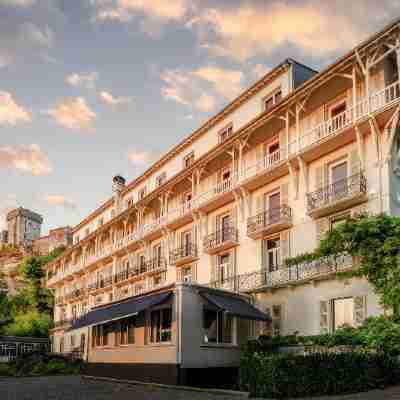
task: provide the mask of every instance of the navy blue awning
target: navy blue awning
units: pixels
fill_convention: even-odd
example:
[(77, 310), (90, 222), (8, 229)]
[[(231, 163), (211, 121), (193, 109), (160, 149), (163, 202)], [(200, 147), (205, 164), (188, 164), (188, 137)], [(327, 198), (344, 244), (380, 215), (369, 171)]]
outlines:
[(200, 292), (200, 295), (211, 304), (221, 310), (225, 311), (233, 316), (236, 316), (244, 319), (264, 321), (272, 321), (269, 315), (264, 313), (246, 301), (242, 298), (209, 292), (205, 292)]
[(138, 298), (134, 298), (126, 301), (101, 308), (91, 311), (81, 318), (75, 321), (70, 328), (71, 330), (107, 322), (138, 314), (140, 312), (164, 302), (171, 296), (172, 292), (170, 291)]

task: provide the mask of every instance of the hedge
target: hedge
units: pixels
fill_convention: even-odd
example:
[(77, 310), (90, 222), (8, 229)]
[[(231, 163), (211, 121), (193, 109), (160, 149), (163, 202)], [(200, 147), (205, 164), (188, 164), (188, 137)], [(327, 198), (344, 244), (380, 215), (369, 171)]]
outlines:
[(253, 352), (245, 352), (242, 356), (240, 371), (240, 380), (241, 388), (250, 392), (252, 396), (259, 397), (276, 398), (278, 399), (360, 392), (391, 385), (397, 383), (400, 377), (400, 371), (399, 364), (396, 358), (382, 354), (354, 352), (346, 353), (319, 353), (307, 355), (279, 354), (269, 354)]

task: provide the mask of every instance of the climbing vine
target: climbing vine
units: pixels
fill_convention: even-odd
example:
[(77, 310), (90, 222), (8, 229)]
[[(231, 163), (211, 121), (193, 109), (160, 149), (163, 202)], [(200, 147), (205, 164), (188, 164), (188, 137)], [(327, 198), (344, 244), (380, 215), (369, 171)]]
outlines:
[(373, 216), (365, 214), (349, 219), (342, 224), (329, 231), (314, 252), (306, 254), (286, 260), (287, 265), (310, 261), (320, 258), (329, 257), (336, 257), (344, 254), (353, 256), (358, 262), (358, 268), (340, 274), (347, 277), (356, 276), (364, 276), (374, 286), (376, 293), (380, 295), (382, 304), (393, 309), (395, 315), (400, 316), (400, 218), (383, 214)]

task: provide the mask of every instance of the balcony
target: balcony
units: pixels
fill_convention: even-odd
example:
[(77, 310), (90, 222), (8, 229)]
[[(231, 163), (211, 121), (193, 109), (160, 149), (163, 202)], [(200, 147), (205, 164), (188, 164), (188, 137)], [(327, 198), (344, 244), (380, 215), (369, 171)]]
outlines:
[(149, 274), (154, 274), (162, 272), (165, 272), (167, 268), (167, 263), (165, 258), (163, 257), (157, 257), (146, 261), (146, 273)]
[(65, 329), (69, 328), (72, 324), (74, 320), (75, 319), (60, 319), (62, 320), (55, 321), (53, 327), (54, 330), (59, 329)]
[(203, 239), (203, 243), (204, 251), (210, 254), (214, 254), (221, 251), (226, 250), (234, 246), (238, 245), (238, 230), (234, 227), (229, 227), (215, 232), (207, 236)]
[(193, 244), (190, 243), (183, 246), (177, 248), (173, 250), (170, 254), (170, 264), (178, 266), (184, 264), (190, 263), (194, 261), (198, 258), (197, 246)]
[(211, 286), (217, 288), (226, 290), (235, 291), (235, 287), (236, 283), (234, 265), (230, 263), (224, 263), (216, 266), (212, 272), (212, 282)]
[(79, 299), (86, 295), (86, 289), (82, 288), (78, 289), (76, 289), (65, 295), (65, 300), (68, 301), (78, 300)]
[(210, 286), (228, 289), (232, 291), (245, 292), (259, 291), (263, 290), (302, 284), (313, 281), (328, 279), (338, 273), (347, 271), (355, 267), (351, 256), (340, 256), (336, 258), (326, 258), (291, 266), (290, 267), (282, 266), (278, 269), (274, 271), (270, 271), (265, 268), (261, 268), (260, 270), (240, 275), (227, 277), (223, 280), (217, 279), (210, 282)]
[(292, 212), (291, 208), (285, 205), (283, 205), (278, 208), (268, 210), (251, 217), (247, 221), (247, 236), (248, 236), (254, 239), (258, 239), (264, 235), (276, 233), (289, 228), (292, 226)]
[(56, 305), (60, 305), (64, 304), (65, 301), (63, 296), (59, 296), (55, 297), (55, 303)]
[(307, 206), (308, 214), (313, 217), (322, 217), (332, 213), (344, 210), (350, 207), (354, 206), (367, 200), (367, 184), (365, 176), (361, 171), (360, 173), (336, 182), (318, 190), (307, 194)]
[(106, 277), (101, 279), (97, 281), (93, 282), (88, 285), (88, 291), (90, 292), (108, 288), (112, 287), (113, 282), (113, 278), (112, 276), (108, 276)]

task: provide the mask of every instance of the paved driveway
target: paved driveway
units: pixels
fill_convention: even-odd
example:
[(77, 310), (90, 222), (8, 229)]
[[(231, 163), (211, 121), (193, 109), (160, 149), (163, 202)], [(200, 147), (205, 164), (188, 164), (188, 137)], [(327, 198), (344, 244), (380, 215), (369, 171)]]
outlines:
[[(184, 399), (193, 400), (228, 400), (239, 399), (241, 397), (220, 395), (169, 389), (153, 388), (149, 386), (141, 386), (121, 384), (99, 381), (89, 381), (73, 376), (59, 376), (55, 377), (25, 378), (0, 378), (0, 400), (129, 400), (180, 400)], [(312, 398), (311, 400), (400, 400), (400, 386), (383, 391), (375, 391), (352, 395), (317, 398)]]

